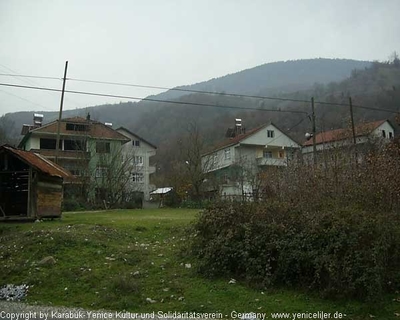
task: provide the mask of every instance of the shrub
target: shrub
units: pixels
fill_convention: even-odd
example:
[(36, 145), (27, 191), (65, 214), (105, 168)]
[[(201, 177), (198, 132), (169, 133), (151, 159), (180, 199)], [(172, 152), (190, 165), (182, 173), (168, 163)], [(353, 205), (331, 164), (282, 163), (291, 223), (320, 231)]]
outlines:
[(201, 272), (209, 276), (224, 276), (244, 278), (249, 282), (264, 287), (286, 285), (318, 290), (324, 296), (351, 297), (366, 299), (377, 299), (384, 293), (392, 290), (400, 285), (400, 273), (398, 269), (400, 262), (400, 216), (394, 213), (376, 212), (362, 210), (357, 207), (344, 207), (339, 203), (331, 202), (322, 207), (311, 210), (303, 210), (295, 205), (289, 205), (275, 202), (257, 204), (251, 203), (244, 204), (218, 203), (203, 212), (193, 227), (194, 235), (191, 245), (193, 252), (199, 259)]

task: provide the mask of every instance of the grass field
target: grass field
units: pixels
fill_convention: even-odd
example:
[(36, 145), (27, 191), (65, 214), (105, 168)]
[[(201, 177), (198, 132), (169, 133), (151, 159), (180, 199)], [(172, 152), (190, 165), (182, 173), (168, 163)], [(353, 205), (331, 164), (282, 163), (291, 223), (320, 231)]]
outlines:
[[(320, 299), (311, 295), (292, 290), (267, 290), (263, 292), (249, 288), (239, 281), (234, 284), (229, 284), (229, 279), (204, 279), (196, 273), (196, 261), (181, 251), (188, 239), (184, 229), (198, 214), (198, 210), (178, 209), (151, 209), (147, 210), (122, 210), (95, 212), (65, 213), (61, 220), (36, 223), (0, 223), (0, 285), (25, 283), (31, 286), (26, 302), (50, 305), (59, 305), (97, 309), (107, 309), (119, 311), (143, 312), (162, 311), (219, 312), (229, 317), (232, 311), (247, 312), (264, 312), (268, 314), (275, 312), (313, 312), (320, 311), (347, 314), (346, 319), (369, 319), (374, 316), (378, 319), (396, 319), (395, 313), (400, 313), (400, 303), (395, 301), (396, 296), (389, 296), (381, 303), (375, 305), (350, 301), (332, 301)], [(57, 263), (50, 265), (39, 265), (38, 262), (48, 256), (53, 256)]]

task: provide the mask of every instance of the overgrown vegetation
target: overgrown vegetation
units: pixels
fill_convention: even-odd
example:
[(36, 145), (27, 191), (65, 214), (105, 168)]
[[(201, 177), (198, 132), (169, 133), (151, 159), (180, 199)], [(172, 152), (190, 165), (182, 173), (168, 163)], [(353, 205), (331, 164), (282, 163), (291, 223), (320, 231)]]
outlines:
[[(193, 251), (201, 261), (200, 270), (208, 276), (237, 276), (264, 288), (286, 285), (318, 290), (323, 296), (346, 297), (378, 301), (388, 292), (394, 292), (400, 288), (400, 176), (395, 172), (400, 172), (400, 144), (398, 140), (384, 146), (372, 144), (369, 148), (357, 151), (357, 163), (354, 151), (350, 148), (331, 150), (327, 159), (319, 158), (319, 166), (315, 167), (302, 164), (293, 164), (285, 170), (272, 170), (264, 175), (269, 197), (264, 203), (220, 203), (205, 211), (194, 226)], [(335, 161), (339, 154), (341, 161)]]
[[(198, 210), (166, 209), (146, 210), (121, 210), (97, 212), (64, 213), (61, 221), (46, 221), (39, 223), (16, 223), (0, 224), (0, 254), (2, 261), (0, 265), (0, 285), (27, 283), (30, 287), (26, 302), (42, 305), (59, 305), (97, 309), (137, 312), (169, 311), (220, 312), (229, 317), (232, 310), (262, 312), (290, 312), (321, 311), (346, 313), (350, 319), (368, 319), (369, 314), (377, 316), (381, 319), (394, 317), (399, 302), (393, 301), (396, 296), (386, 296), (382, 303), (374, 304), (366, 304), (348, 300), (334, 301), (320, 299), (314, 295), (291, 289), (258, 290), (249, 288), (244, 281), (238, 278), (236, 283), (229, 284), (230, 277), (210, 280), (203, 278), (196, 272), (198, 263), (185, 249), (188, 238), (184, 230), (195, 217)], [(53, 256), (56, 264), (40, 264), (41, 260), (47, 256)], [(147, 298), (154, 299), (154, 303), (147, 302)]]

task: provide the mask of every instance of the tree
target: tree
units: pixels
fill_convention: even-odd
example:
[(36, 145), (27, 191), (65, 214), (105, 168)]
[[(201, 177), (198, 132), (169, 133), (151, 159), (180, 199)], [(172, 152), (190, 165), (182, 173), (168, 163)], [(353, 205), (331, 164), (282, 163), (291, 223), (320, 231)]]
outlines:
[(7, 115), (4, 115), (0, 117), (0, 145), (6, 144), (15, 145), (17, 142), (16, 138), (15, 140), (16, 135), (15, 124), (13, 120)]

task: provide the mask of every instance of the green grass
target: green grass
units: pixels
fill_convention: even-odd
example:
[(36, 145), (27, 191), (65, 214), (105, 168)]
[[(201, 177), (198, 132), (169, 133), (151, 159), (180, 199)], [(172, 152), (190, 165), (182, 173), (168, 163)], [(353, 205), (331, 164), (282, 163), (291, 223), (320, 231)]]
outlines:
[[(378, 319), (395, 319), (395, 313), (400, 313), (400, 303), (393, 301), (396, 296), (389, 296), (381, 303), (374, 305), (352, 301), (334, 301), (321, 299), (311, 294), (288, 289), (259, 291), (250, 288), (240, 281), (235, 284), (228, 284), (229, 279), (205, 279), (196, 273), (196, 261), (182, 250), (188, 239), (184, 228), (194, 219), (198, 211), (185, 209), (156, 209), (152, 210), (120, 210), (96, 212), (64, 213), (62, 220), (37, 223), (0, 223), (0, 230), (0, 285), (27, 283), (31, 286), (26, 302), (48, 305), (60, 305), (96, 309), (125, 310), (133, 312), (174, 311), (213, 312), (218, 311), (227, 316), (233, 311), (262, 312), (310, 312), (321, 311), (333, 313), (337, 311), (346, 314), (348, 319), (366, 319), (373, 315)], [(58, 263), (48, 266), (41, 266), (36, 263), (47, 256), (53, 256)], [(146, 302), (147, 297), (153, 299), (155, 303)], [(191, 269), (184, 266), (188, 263), (192, 264)]]

